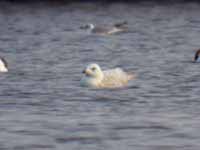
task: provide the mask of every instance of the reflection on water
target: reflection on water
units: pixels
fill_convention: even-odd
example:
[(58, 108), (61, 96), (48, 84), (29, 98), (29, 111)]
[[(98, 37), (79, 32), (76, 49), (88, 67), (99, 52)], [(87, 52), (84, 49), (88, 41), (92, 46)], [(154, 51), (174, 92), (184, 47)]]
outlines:
[[(0, 45), (1, 55), (6, 57), (9, 64), (10, 72), (0, 76), (1, 85), (0, 92), (0, 148), (21, 150), (34, 149), (52, 149), (95, 150), (106, 149), (119, 150), (123, 149), (130, 150), (167, 150), (171, 149), (182, 150), (198, 150), (200, 146), (199, 141), (199, 115), (200, 111), (199, 98), (200, 86), (199, 65), (191, 62), (195, 49), (200, 48), (200, 26), (199, 21), (200, 5), (196, 3), (175, 3), (171, 4), (143, 3), (128, 4), (118, 3), (109, 5), (81, 4), (49, 5), (44, 3), (30, 4), (13, 4), (0, 2), (0, 8)], [(101, 65), (103, 69), (120, 67), (131, 70), (137, 74), (137, 79), (131, 82), (129, 87), (120, 89), (100, 90), (79, 87), (82, 69), (90, 62), (96, 62)], [(93, 23), (101, 25), (110, 25), (123, 20), (128, 20), (129, 32), (115, 35), (105, 36), (91, 35), (78, 28), (85, 23)]]

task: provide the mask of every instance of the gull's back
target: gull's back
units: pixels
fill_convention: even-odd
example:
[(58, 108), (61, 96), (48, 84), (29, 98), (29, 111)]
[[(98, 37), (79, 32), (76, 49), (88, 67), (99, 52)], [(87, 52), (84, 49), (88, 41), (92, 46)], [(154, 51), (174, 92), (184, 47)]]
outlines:
[(129, 74), (125, 72), (122, 69), (118, 68), (114, 68), (116, 69), (112, 69), (103, 71), (104, 75), (103, 81), (101, 83), (100, 87), (105, 87), (109, 88), (118, 87), (126, 86), (127, 85), (129, 80), (133, 79), (133, 75)]

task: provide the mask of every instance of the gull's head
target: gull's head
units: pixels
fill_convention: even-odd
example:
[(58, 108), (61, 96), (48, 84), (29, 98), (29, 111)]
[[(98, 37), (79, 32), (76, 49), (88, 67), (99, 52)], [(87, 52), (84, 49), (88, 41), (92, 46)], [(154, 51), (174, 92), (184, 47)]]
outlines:
[(5, 59), (4, 58), (0, 58), (0, 72), (8, 72), (8, 65)]
[(84, 74), (88, 77), (98, 78), (103, 76), (102, 70), (101, 69), (99, 65), (94, 63), (93, 64), (89, 64), (83, 71)]
[(91, 30), (95, 28), (94, 24), (93, 24), (89, 23), (91, 24), (86, 24), (86, 25), (79, 27), (82, 29), (88, 30), (87, 29)]

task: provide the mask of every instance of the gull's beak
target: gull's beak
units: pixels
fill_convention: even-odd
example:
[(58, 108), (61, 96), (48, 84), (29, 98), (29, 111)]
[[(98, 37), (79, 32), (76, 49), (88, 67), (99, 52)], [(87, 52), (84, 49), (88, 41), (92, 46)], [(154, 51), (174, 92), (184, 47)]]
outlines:
[(80, 29), (84, 29), (84, 26), (80, 26)]
[(86, 69), (81, 72), (87, 76), (90, 76), (91, 72), (88, 70)]
[(83, 70), (82, 73), (85, 74), (86, 74), (86, 70)]
[(85, 25), (81, 26), (80, 25), (80, 29), (87, 29), (87, 26)]

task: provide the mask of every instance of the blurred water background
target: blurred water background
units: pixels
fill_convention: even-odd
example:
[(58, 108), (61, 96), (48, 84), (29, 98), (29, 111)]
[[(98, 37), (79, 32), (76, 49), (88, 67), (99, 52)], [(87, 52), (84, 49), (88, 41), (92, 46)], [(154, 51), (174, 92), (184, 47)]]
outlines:
[[(191, 63), (196, 49), (200, 47), (200, 4), (196, 2), (177, 2), (169, 3), (147, 2), (124, 3), (120, 2), (107, 4), (103, 3), (50, 3), (46, 2), (28, 3), (14, 3), (0, 1), (0, 55), (7, 59), (10, 72), (0, 74), (0, 150), (7, 150), (114, 150), (199, 150), (200, 128), (200, 87), (199, 64)], [(119, 89), (101, 90), (84, 88), (80, 87), (79, 82), (83, 68), (90, 62), (95, 62), (101, 65), (103, 69), (121, 67), (128, 71), (137, 73), (137, 79), (131, 82), (128, 87)], [(128, 21), (129, 32), (114, 35), (102, 36), (91, 34), (79, 29), (82, 24), (93, 23), (99, 25), (110, 25), (124, 20)]]

